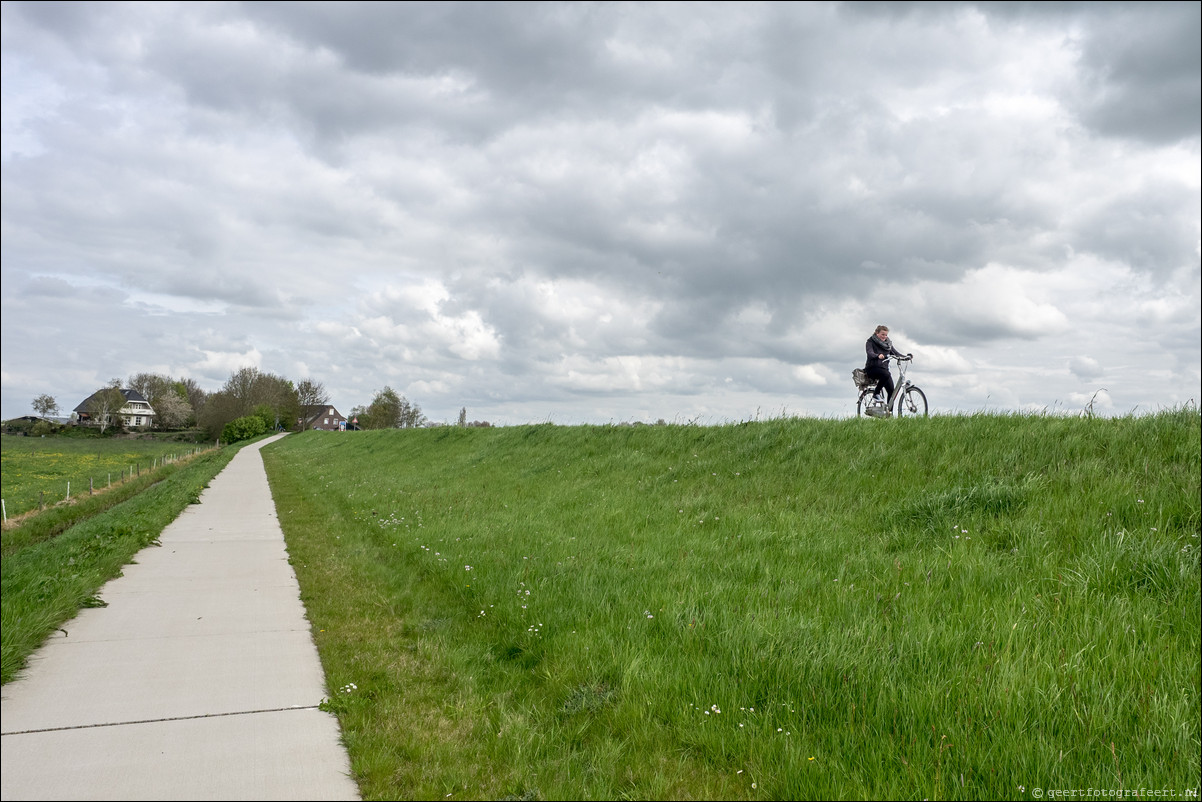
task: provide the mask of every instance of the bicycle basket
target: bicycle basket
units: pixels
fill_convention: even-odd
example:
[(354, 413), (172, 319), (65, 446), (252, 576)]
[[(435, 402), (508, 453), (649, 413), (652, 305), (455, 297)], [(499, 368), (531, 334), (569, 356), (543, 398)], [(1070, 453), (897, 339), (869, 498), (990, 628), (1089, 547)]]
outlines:
[(867, 389), (876, 385), (877, 381), (867, 376), (864, 369), (858, 368), (853, 370), (852, 375), (857, 388), (861, 390)]

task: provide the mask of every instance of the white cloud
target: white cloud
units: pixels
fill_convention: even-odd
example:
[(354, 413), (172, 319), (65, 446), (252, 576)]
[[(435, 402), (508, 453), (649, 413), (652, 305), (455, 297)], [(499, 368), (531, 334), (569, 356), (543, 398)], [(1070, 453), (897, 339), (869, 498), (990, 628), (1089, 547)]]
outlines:
[(1097, 360), (1087, 356), (1077, 356), (1069, 360), (1069, 369), (1071, 373), (1084, 381), (1088, 381), (1101, 377), (1104, 372), (1102, 367)]
[(807, 386), (823, 386), (828, 384), (828, 379), (819, 366), (811, 365), (800, 365), (792, 368), (792, 376), (801, 384)]
[(442, 283), (434, 280), (425, 280), (404, 286), (387, 285), (371, 294), (362, 303), (364, 308), (376, 312), (375, 316), (363, 319), (359, 327), (378, 343), (402, 348), (406, 360), (427, 360), (436, 358), (439, 351), (448, 352), (459, 358), (471, 361), (498, 356), (500, 345), (496, 332), (485, 323), (479, 311), (471, 309), (455, 312), (446, 311), (451, 295)]
[(906, 308), (915, 314), (964, 336), (988, 338), (1006, 337), (1033, 338), (1066, 333), (1071, 327), (1067, 317), (1055, 304), (1049, 301), (1048, 281), (1044, 274), (991, 263), (983, 268), (969, 270), (956, 284), (923, 282), (902, 292), (908, 302)]
[(190, 364), (185, 367), (185, 373), (190, 376), (201, 376), (211, 380), (220, 377), (225, 377), (243, 368), (262, 368), (262, 355), (257, 349), (253, 348), (246, 352), (230, 352), (202, 351), (203, 358)]
[(686, 391), (690, 371), (686, 362), (678, 358), (652, 358), (633, 356), (612, 356), (599, 359), (591, 359), (581, 356), (573, 356), (562, 360), (547, 377), (547, 384), (561, 389), (591, 393), (614, 394), (639, 393), (646, 391)]
[(924, 373), (935, 373), (955, 375), (971, 374), (976, 367), (955, 348), (915, 344), (913, 348), (907, 347), (907, 353), (914, 353)]

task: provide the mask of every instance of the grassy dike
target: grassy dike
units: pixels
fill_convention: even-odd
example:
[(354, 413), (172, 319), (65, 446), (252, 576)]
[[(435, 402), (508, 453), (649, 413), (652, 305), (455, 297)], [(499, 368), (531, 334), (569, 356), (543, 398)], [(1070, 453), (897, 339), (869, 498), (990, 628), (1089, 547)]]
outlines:
[(1200, 772), (1200, 425), (1196, 409), (1110, 419), (986, 415), (912, 420), (781, 420), (716, 427), (527, 427), (300, 434), (262, 451), (296, 571), (357, 779), (365, 798), (654, 799), (1033, 798), (1033, 789), (1178, 789), (1198, 788)]
[(242, 444), (204, 452), (184, 462), (170, 464), (110, 492), (87, 500), (79, 505), (53, 509), (26, 520), (19, 526), (4, 530), (0, 574), (0, 671), (3, 684), (15, 678), (30, 654), (55, 630), (75, 615), (80, 608), (98, 603), (94, 595), (108, 580), (117, 577), (138, 551), (155, 542), (163, 529), (197, 498), (213, 477), (226, 466)]

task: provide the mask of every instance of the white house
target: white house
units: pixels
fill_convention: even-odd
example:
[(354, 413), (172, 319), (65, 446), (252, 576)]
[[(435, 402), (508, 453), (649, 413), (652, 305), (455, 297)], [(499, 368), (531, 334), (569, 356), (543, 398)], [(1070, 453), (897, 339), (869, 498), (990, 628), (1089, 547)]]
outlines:
[[(121, 389), (120, 391), (126, 400), (125, 405), (116, 413), (122, 420), (126, 428), (148, 427), (152, 425), (156, 413), (144, 397), (134, 389)], [(73, 409), (81, 423), (91, 423), (88, 411), (88, 404), (97, 393), (94, 393)]]

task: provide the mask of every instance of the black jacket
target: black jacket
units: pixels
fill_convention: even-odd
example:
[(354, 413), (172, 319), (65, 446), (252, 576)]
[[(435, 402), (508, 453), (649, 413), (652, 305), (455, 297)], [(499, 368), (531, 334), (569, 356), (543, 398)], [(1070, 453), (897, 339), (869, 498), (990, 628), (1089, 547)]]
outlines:
[(881, 360), (878, 356), (882, 354), (900, 356), (905, 356), (894, 347), (893, 348), (891, 341), (889, 346), (882, 344), (875, 334), (868, 338), (866, 344), (866, 361), (865, 370), (876, 369), (888, 369), (886, 360)]

